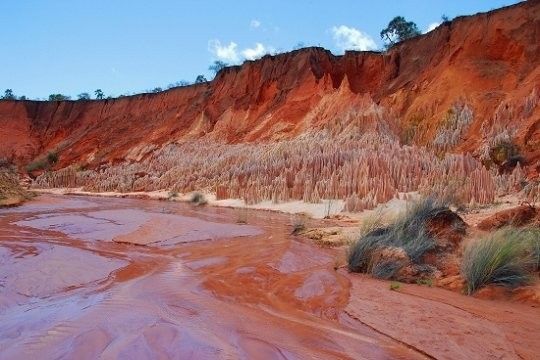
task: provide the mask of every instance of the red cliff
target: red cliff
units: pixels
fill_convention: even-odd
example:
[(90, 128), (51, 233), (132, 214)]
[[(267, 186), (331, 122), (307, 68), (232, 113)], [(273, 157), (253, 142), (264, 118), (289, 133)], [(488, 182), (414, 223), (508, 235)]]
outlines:
[[(205, 138), (235, 143), (270, 141), (293, 138), (301, 134), (338, 122), (352, 112), (375, 104), (394, 122), (402, 142), (431, 146), (436, 138), (440, 148), (447, 152), (469, 152), (479, 159), (487, 151), (490, 141), (505, 131), (509, 132), (527, 166), (534, 169), (540, 159), (540, 115), (538, 104), (540, 96), (540, 1), (530, 1), (491, 12), (458, 18), (443, 24), (430, 33), (401, 43), (386, 53), (368, 52), (348, 52), (342, 56), (336, 56), (321, 48), (309, 48), (247, 62), (242, 65), (224, 69), (212, 82), (173, 89), (156, 94), (144, 94), (111, 100), (47, 102), (37, 101), (0, 101), (0, 155), (24, 164), (53, 150), (59, 154), (58, 169), (73, 163), (89, 165), (120, 163), (127, 158), (140, 160), (149, 154), (151, 150), (168, 143), (189, 139)], [(463, 124), (448, 124), (457, 111), (470, 111), (472, 117)], [(446, 135), (455, 137), (448, 141), (443, 139)]]

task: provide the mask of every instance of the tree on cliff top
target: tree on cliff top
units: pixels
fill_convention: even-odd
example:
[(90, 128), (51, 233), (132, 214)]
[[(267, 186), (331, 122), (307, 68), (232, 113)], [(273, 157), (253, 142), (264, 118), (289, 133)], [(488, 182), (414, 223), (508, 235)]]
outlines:
[(180, 80), (180, 81), (173, 83), (172, 83), (167, 86), (167, 89), (171, 89), (177, 87), (182, 87), (190, 85), (190, 83), (188, 81), (184, 80)]
[(52, 94), (50, 95), (49, 96), (49, 101), (59, 101), (70, 100), (70, 97), (62, 94)]
[(407, 39), (417, 36), (421, 34), (416, 24), (412, 21), (408, 22), (405, 18), (401, 16), (397, 16), (389, 22), (388, 26), (380, 32), (381, 39), (386, 40), (386, 47), (389, 48), (395, 44)]
[(205, 75), (199, 75), (196, 77), (195, 84), (203, 83), (207, 82), (207, 79), (203, 76)]
[(223, 69), (230, 65), (228, 63), (219, 60), (215, 60), (213, 64), (208, 67), (208, 70), (213, 71), (215, 75)]
[(2, 98), (2, 99), (9, 100), (13, 100), (17, 98), (15, 96), (12, 89), (6, 89)]
[(102, 90), (100, 89), (96, 89), (94, 93), (96, 97), (96, 99), (102, 99), (104, 98), (104, 94)]
[(90, 99), (90, 95), (86, 92), (84, 92), (77, 95), (77, 96), (79, 100), (88, 100)]

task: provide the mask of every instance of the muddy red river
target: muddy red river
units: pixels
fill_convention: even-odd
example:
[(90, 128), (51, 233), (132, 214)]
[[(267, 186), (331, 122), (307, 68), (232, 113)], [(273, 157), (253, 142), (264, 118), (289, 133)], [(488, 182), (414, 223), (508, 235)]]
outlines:
[(540, 309), (525, 305), (476, 299), (439, 289), (408, 285), (397, 291), (389, 291), (388, 283), (334, 270), (336, 252), (319, 248), (300, 238), (290, 235), (290, 219), (286, 215), (261, 211), (248, 212), (247, 225), (236, 224), (238, 210), (207, 207), (161, 201), (42, 195), (36, 200), (17, 208), (0, 210), (0, 359), (336, 359), (495, 358), (535, 358), (539, 352)]

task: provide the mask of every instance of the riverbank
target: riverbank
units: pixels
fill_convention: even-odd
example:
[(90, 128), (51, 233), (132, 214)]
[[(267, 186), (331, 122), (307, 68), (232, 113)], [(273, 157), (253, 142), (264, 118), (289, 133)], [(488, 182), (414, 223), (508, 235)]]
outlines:
[(33, 197), (33, 193), (29, 192), (20, 185), (18, 174), (13, 170), (8, 167), (0, 165), (0, 208), (5, 207), (11, 207), (20, 205)]

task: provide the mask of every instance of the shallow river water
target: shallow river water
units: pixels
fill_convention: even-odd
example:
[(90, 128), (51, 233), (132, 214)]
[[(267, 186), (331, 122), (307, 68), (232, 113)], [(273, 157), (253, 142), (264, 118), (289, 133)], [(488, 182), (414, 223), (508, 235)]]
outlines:
[(172, 202), (130, 199), (43, 195), (18, 208), (0, 210), (0, 359), (316, 359), (513, 358), (534, 358), (540, 346), (530, 335), (538, 332), (539, 309), (481, 301), (439, 289), (429, 289), (411, 285), (398, 292), (389, 290), (387, 283), (334, 271), (335, 253), (315, 246), (300, 238), (290, 235), (290, 217), (272, 212), (256, 211), (247, 214), (247, 225), (236, 224), (236, 220), (244, 215), (233, 209), (201, 207)]
[(248, 225), (236, 225), (237, 211), (159, 201), (42, 195), (34, 202), (0, 212), (0, 347), (2, 359), (38, 358), (115, 359), (181, 358), (217, 359), (373, 358), (416, 357), (417, 353), (358, 323), (347, 324), (343, 310), (349, 295), (349, 281), (333, 269), (334, 256), (290, 235), (290, 219), (286, 216), (268, 212), (248, 213)]

